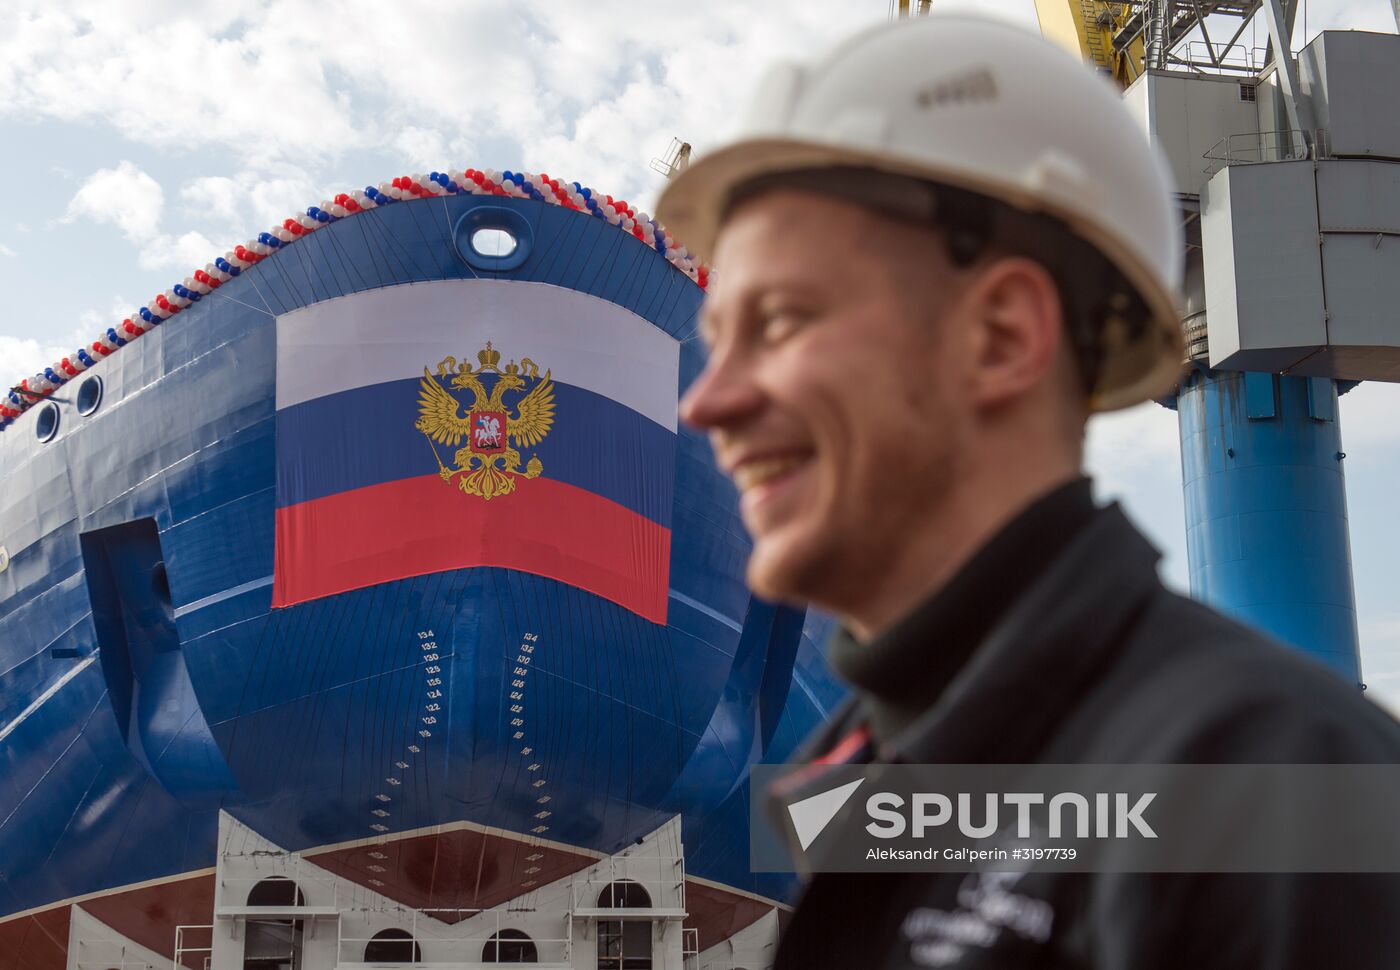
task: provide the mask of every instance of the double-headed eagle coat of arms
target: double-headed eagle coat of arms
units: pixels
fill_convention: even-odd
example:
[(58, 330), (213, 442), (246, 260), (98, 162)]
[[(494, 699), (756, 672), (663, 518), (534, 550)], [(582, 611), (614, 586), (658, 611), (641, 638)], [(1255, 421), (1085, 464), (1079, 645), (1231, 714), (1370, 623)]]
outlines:
[[(439, 362), (435, 378), (426, 367), (420, 385), (419, 414), (415, 427), (428, 438), (438, 462), (440, 477), (447, 483), (455, 478), (462, 492), (488, 500), (515, 491), (517, 477), (536, 478), (544, 471), (539, 456), (531, 455), (521, 472), (522, 448), (533, 448), (550, 432), (554, 419), (554, 388), (549, 370), (541, 378), (536, 364), (527, 357), (500, 368), (501, 353), (490, 342), (477, 354), (478, 368), (449, 356)], [(454, 452), (451, 466), (444, 464), (434, 443), (457, 447), (466, 438), (467, 444)], [(463, 417), (462, 404), (451, 390), (471, 391), (473, 397)], [(506, 394), (523, 393), (512, 415), (505, 400)], [(489, 393), (483, 377), (494, 374)]]

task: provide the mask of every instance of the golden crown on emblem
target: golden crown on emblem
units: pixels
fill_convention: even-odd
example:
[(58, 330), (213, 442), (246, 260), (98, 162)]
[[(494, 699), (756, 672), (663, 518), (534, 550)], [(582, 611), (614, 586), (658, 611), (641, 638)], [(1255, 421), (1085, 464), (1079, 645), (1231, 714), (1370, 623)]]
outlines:
[(497, 369), (502, 355), (498, 350), (493, 349), (491, 341), (488, 340), (484, 349), (478, 352), (477, 356), (480, 366), (484, 369)]

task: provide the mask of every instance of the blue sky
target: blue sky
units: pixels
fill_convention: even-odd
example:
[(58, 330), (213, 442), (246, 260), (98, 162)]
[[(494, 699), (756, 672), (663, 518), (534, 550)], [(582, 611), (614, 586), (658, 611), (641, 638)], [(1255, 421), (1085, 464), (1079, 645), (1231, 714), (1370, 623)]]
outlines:
[[(651, 209), (662, 180), (648, 165), (678, 135), (701, 151), (721, 141), (761, 67), (774, 57), (803, 55), (888, 14), (889, 0), (714, 0), (700, 5), (595, 0), (584, 7), (531, 0), (380, 4), (289, 2), (126, 0), (122, 3), (9, 0), (0, 52), (0, 176), (9, 188), (0, 221), (0, 286), (12, 310), (0, 317), (0, 382), (7, 383), (66, 354), (234, 244), (339, 191), (435, 168), (522, 168), (579, 181)], [(1379, 698), (1400, 711), (1400, 518), (1394, 507), (1400, 464), (1400, 386), (1367, 384), (1342, 399), (1342, 416), (1364, 676)], [(1164, 552), (1163, 575), (1184, 589), (1187, 572), (1175, 414), (1148, 404), (1092, 423), (1089, 464), (1103, 497), (1118, 497)], [(1389, 0), (1305, 0), (1308, 37), (1329, 26), (1394, 31)], [(978, 9), (1034, 24), (1033, 0), (981, 0), (937, 5)]]

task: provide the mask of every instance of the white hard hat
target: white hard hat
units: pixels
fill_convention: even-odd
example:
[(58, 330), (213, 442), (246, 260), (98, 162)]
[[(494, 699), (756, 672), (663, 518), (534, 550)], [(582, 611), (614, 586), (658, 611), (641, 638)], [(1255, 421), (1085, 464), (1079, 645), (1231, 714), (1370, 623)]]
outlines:
[(1173, 387), (1182, 367), (1183, 341), (1175, 302), (1182, 275), (1183, 241), (1169, 170), (1111, 84), (1055, 45), (1008, 23), (970, 15), (937, 14), (880, 25), (862, 32), (810, 65), (782, 63), (771, 68), (753, 100), (739, 139), (700, 158), (671, 181), (657, 205), (658, 218), (690, 249), (709, 259), (723, 216), (735, 190), (764, 176), (815, 169), (858, 167), (918, 178), (980, 193), (1016, 207), (1056, 217), (1110, 260), (1141, 297), (1151, 315), (1151, 325), (1134, 336), (1120, 328), (1102, 335), (1104, 356), (1092, 399), (1095, 410), (1112, 410), (1162, 396)]

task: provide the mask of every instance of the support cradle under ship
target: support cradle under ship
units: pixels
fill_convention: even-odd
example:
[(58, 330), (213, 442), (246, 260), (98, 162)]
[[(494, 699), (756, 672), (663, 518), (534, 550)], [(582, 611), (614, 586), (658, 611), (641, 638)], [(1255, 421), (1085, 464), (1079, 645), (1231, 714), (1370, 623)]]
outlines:
[(0, 970), (104, 970), (129, 967), (324, 968), (390, 964), (752, 968), (769, 964), (788, 881), (748, 871), (748, 768), (784, 757), (842, 694), (814, 646), (824, 621), (753, 599), (741, 579), (748, 547), (733, 492), (702, 439), (676, 424), (677, 395), (702, 366), (694, 331), (705, 271), (656, 225), (621, 202), (540, 176), (465, 171), (396, 182), (315, 207), (189, 278), (103, 338), (13, 391), (0, 412), (0, 938)]

